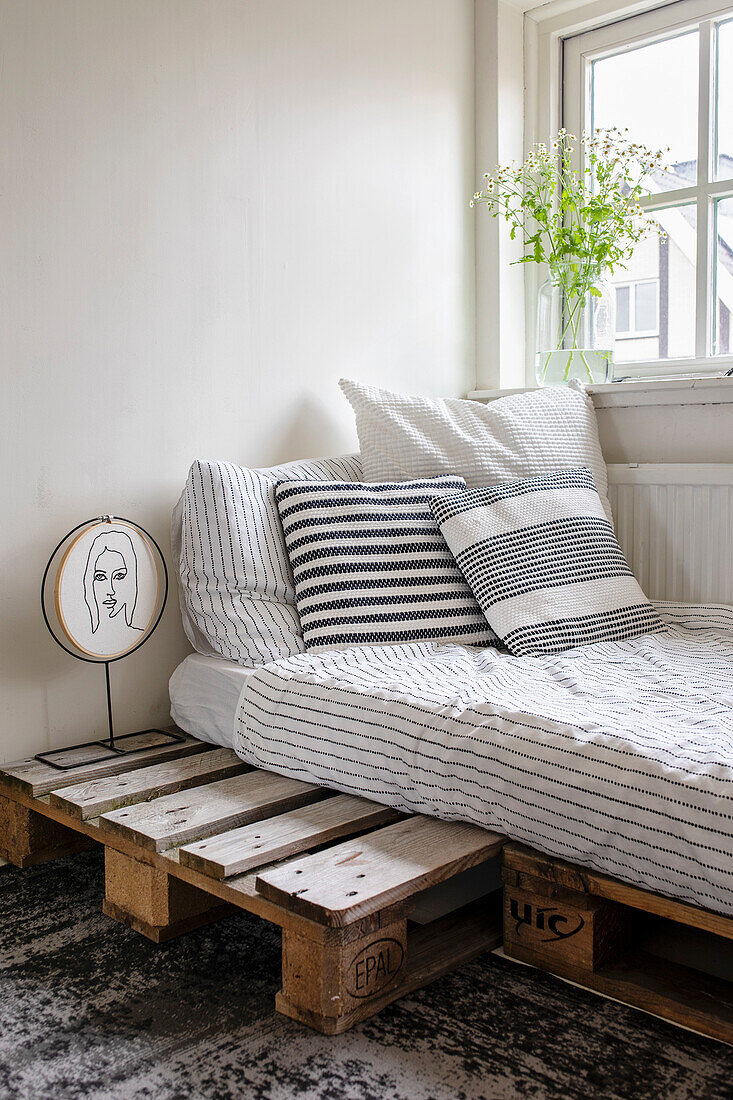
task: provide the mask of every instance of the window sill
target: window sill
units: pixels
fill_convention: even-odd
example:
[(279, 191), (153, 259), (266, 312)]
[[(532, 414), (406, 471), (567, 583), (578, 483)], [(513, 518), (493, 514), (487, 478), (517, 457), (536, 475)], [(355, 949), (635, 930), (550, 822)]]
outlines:
[[(596, 408), (702, 404), (733, 404), (733, 377), (701, 377), (657, 380), (653, 381), (631, 381), (593, 385), (587, 387)], [(521, 389), (477, 390), (468, 394), (469, 399), (489, 401), (505, 396), (526, 391)]]

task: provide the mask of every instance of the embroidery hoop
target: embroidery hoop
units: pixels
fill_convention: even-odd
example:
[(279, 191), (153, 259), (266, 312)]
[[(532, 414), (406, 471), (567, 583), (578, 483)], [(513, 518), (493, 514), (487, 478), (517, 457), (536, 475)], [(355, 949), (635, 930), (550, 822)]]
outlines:
[[(109, 514), (85, 520), (67, 532), (59, 542), (48, 559), (41, 582), (41, 610), (46, 627), (58, 645), (73, 657), (86, 663), (104, 664), (107, 707), (108, 737), (85, 742), (66, 748), (50, 750), (36, 754), (34, 758), (61, 771), (113, 759), (119, 756), (147, 752), (164, 744), (185, 741), (185, 736), (166, 730), (152, 728), (115, 737), (113, 721), (109, 666), (136, 651), (150, 638), (159, 624), (166, 605), (169, 585), (166, 563), (159, 545), (150, 533), (134, 521)], [(142, 630), (140, 639), (134, 644), (115, 654), (97, 655), (83, 648), (66, 626), (59, 598), (59, 589), (64, 570), (72, 550), (88, 531), (101, 525), (114, 523), (130, 528), (143, 540), (150, 552), (157, 570), (158, 582), (155, 604), (147, 624)], [(123, 746), (119, 743), (145, 737), (147, 743), (142, 746), (133, 742)], [(85, 754), (84, 750), (94, 748), (105, 749), (104, 755)], [(78, 751), (81, 758), (74, 761), (73, 754)], [(65, 757), (68, 762), (59, 761), (56, 757)]]

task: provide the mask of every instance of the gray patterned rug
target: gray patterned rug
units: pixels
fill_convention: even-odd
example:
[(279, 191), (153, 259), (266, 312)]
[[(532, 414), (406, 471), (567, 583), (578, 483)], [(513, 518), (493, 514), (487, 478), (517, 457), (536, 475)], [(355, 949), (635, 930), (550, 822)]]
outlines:
[(507, 1098), (695, 1100), (733, 1097), (733, 1050), (497, 957), (484, 957), (396, 1004), (348, 1034), (334, 1038), (322, 1037), (274, 1013), (274, 995), (279, 983), (280, 954), (278, 930), (243, 913), (159, 947), (100, 914), (103, 873), (101, 854), (94, 852), (21, 872), (7, 866), (0, 869), (0, 1099), (5, 1100), (126, 1100), (139, 1097), (154, 1100), (278, 1100), (295, 1097), (310, 1100), (496, 1100)]

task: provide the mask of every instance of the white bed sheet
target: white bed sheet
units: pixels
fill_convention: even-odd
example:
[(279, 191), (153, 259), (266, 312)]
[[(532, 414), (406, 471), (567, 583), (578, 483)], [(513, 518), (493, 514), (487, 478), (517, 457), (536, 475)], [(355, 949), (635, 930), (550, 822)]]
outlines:
[(169, 683), (172, 718), (179, 728), (206, 742), (231, 748), (233, 743), (234, 726), (240, 695), (247, 680), (257, 669), (244, 667), (222, 658), (193, 654), (185, 658), (172, 674)]
[(415, 812), (480, 824), (572, 862), (583, 864), (651, 890), (733, 915), (733, 608), (658, 605), (670, 631), (618, 643), (596, 643), (555, 656), (518, 658), (495, 650), (429, 643), (345, 649), (282, 659), (254, 671), (247, 680), (240, 701), (233, 748), (251, 764)]

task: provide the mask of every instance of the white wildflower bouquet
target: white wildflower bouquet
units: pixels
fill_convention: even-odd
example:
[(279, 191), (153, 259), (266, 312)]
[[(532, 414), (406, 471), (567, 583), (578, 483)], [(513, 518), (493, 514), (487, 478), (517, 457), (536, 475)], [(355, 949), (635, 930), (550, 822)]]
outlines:
[(645, 183), (653, 170), (661, 171), (664, 153), (631, 141), (616, 127), (581, 136), (581, 143), (585, 148), (585, 166), (579, 171), (573, 167), (577, 138), (562, 127), (549, 149), (544, 143), (535, 144), (522, 165), (497, 166), (494, 176), (485, 173), (486, 189), (474, 194), (471, 205), (486, 205), (493, 217), (502, 217), (510, 224), (512, 240), (519, 232), (524, 239), (525, 254), (519, 262), (545, 263), (552, 267), (569, 263), (597, 272), (610, 271), (629, 260), (637, 243), (646, 236), (660, 232), (657, 223), (645, 215), (639, 201), (648, 189)]
[[(562, 290), (565, 306), (556, 342), (558, 348), (578, 345), (588, 295), (602, 296), (596, 284), (627, 263), (639, 241), (650, 235), (664, 235), (658, 223), (645, 214), (639, 200), (648, 191), (653, 172), (662, 173), (664, 153), (629, 140), (626, 132), (614, 127), (580, 137), (585, 156), (581, 168), (575, 168), (577, 138), (562, 127), (549, 147), (543, 143), (535, 144), (521, 165), (497, 166), (494, 175), (485, 174), (485, 189), (474, 194), (471, 205), (486, 205), (492, 217), (502, 217), (511, 227), (511, 239), (521, 236), (525, 253), (517, 263), (547, 264), (552, 282)], [(571, 370), (572, 357), (568, 357), (565, 378)], [(589, 377), (591, 372), (581, 352)], [(547, 364), (540, 377), (543, 382)]]

